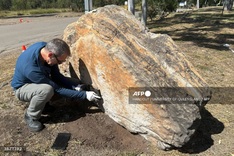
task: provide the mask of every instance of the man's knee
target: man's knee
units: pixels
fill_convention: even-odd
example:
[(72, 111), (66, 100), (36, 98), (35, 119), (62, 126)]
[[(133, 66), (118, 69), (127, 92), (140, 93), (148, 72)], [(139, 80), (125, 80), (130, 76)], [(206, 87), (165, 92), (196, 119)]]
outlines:
[(46, 99), (51, 99), (54, 94), (54, 90), (52, 86), (47, 84), (42, 84), (43, 88), (43, 94), (46, 95)]

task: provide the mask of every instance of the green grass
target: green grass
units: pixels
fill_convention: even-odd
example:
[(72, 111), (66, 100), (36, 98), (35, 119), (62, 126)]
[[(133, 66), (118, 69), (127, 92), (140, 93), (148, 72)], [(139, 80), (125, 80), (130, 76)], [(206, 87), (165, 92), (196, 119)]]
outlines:
[(55, 9), (57, 8), (44, 9), (39, 8), (39, 9), (24, 10), (16, 11), (0, 11), (0, 18), (14, 17), (21, 16), (26, 16), (40, 14), (45, 14), (58, 13), (67, 12), (71, 12), (71, 9), (67, 9), (69, 8), (65, 9), (64, 8), (62, 9)]

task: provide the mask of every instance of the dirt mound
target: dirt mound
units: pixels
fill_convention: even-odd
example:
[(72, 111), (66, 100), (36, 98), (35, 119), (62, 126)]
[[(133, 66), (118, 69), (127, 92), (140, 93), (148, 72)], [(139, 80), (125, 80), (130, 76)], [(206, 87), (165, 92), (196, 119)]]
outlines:
[(88, 146), (92, 147), (96, 149), (105, 149), (105, 148), (118, 150), (119, 151), (134, 151), (141, 152), (145, 150), (147, 146), (146, 147), (146, 143), (142, 137), (138, 135), (134, 135), (129, 132), (125, 129), (119, 125), (115, 123), (108, 117), (104, 114), (102, 113), (98, 113), (96, 114), (88, 114), (84, 117), (81, 117), (79, 120), (69, 123), (66, 124), (65, 127), (66, 130), (72, 133), (74, 139), (78, 139), (80, 140), (82, 145)]
[[(0, 133), (5, 135), (0, 137), (3, 138), (4, 146), (14, 145), (15, 146), (24, 146), (28, 154), (44, 154), (53, 153), (71, 155), (77, 155), (78, 152), (81, 155), (116, 155), (122, 153), (134, 153), (138, 154), (147, 152), (148, 146), (148, 142), (144, 138), (139, 135), (130, 133), (130, 132), (115, 122), (105, 114), (98, 109), (98, 108), (87, 103), (68, 102), (63, 99), (58, 100), (58, 102), (53, 103), (56, 109), (55, 112), (43, 115), (41, 119), (46, 128), (39, 133), (33, 133), (28, 130), (23, 118), (28, 103), (20, 102), (13, 98), (13, 103), (1, 115), (2, 120), (1, 120), (0, 124), (5, 126), (0, 128)], [(58, 133), (64, 133), (62, 132), (71, 133), (71, 138), (68, 144), (67, 150), (61, 151), (52, 150), (51, 147)], [(4, 87), (9, 88), (9, 84)], [(11, 106), (15, 106), (13, 110)]]
[(49, 125), (51, 124), (64, 123), (64, 130), (72, 134), (72, 139), (79, 140), (80, 145), (89, 146), (98, 150), (103, 149), (113, 149), (117, 151), (124, 151), (141, 153), (146, 151), (148, 142), (144, 138), (137, 134), (133, 134), (120, 125), (115, 122), (109, 117), (101, 111), (98, 107), (91, 103), (87, 101), (82, 102), (70, 101), (67, 99), (59, 99), (52, 104), (58, 109), (48, 117), (49, 116), (42, 117), (42, 122)]

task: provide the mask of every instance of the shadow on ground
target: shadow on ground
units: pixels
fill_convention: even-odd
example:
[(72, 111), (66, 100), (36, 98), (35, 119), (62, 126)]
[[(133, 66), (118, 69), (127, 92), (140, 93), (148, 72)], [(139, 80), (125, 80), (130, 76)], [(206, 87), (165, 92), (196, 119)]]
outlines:
[[(234, 12), (230, 12), (226, 14), (222, 15), (222, 8), (217, 8), (211, 9), (212, 13), (203, 13), (202, 10), (198, 12), (187, 12), (179, 14), (163, 19), (149, 22), (147, 26), (150, 28), (152, 33), (158, 33), (167, 34), (172, 37), (174, 41), (190, 41), (199, 46), (217, 50), (229, 50), (225, 47), (223, 47), (223, 44), (227, 44), (234, 45), (234, 33), (230, 34), (230, 31), (226, 30), (234, 27), (233, 18)], [(224, 29), (223, 33), (218, 33), (222, 31)], [(169, 29), (163, 29), (165, 28), (171, 28)]]
[(214, 117), (212, 115), (209, 111), (204, 108), (205, 109), (201, 110), (201, 114), (202, 118), (201, 123), (194, 135), (189, 142), (180, 149), (178, 150), (183, 153), (193, 154), (197, 154), (205, 151), (210, 148), (213, 144), (214, 141), (211, 136), (214, 134), (218, 134), (222, 132), (224, 129), (224, 124)]
[(58, 99), (52, 103), (55, 109), (53, 112), (47, 113), (43, 115), (40, 121), (43, 123), (50, 124), (55, 123), (72, 122), (78, 120), (78, 119), (86, 116), (86, 113), (93, 114), (103, 112), (95, 104), (90, 102), (86, 100), (81, 102), (68, 99), (64, 98), (59, 98), (61, 99)]

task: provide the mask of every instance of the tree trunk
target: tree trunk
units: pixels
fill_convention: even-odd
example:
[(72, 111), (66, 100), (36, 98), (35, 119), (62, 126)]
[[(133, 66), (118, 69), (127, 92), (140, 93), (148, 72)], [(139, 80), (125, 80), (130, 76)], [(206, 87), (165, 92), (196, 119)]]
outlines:
[(207, 4), (208, 0), (206, 0), (205, 3), (205, 7), (209, 6)]
[(223, 10), (226, 11), (231, 11), (233, 6), (233, 0), (224, 0), (223, 5)]
[(199, 9), (199, 0), (197, 0), (197, 9)]
[(142, 17), (141, 21), (146, 27), (147, 21), (147, 0), (142, 0)]
[(87, 13), (92, 10), (92, 0), (86, 0), (84, 1), (85, 5), (85, 13)]
[(130, 11), (134, 16), (135, 14), (135, 0), (128, 0), (128, 11)]

